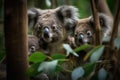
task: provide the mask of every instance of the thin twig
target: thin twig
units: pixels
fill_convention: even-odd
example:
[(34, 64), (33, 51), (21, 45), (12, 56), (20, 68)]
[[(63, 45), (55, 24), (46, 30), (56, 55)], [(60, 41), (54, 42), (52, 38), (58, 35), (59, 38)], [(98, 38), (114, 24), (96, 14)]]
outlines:
[(57, 7), (58, 6), (57, 1), (58, 0), (51, 0), (52, 3), (51, 8), (53, 9)]
[(117, 8), (115, 12), (114, 23), (113, 24), (113, 28), (110, 41), (109, 45), (111, 48), (112, 50), (114, 46), (113, 47), (114, 43), (114, 39), (118, 36), (118, 28), (120, 17), (120, 0), (117, 0), (117, 3), (116, 8)]
[(93, 15), (95, 28), (95, 45), (100, 45), (101, 43), (101, 29), (99, 21), (99, 19), (96, 7), (95, 2), (94, 0), (90, 0), (91, 4), (91, 7)]

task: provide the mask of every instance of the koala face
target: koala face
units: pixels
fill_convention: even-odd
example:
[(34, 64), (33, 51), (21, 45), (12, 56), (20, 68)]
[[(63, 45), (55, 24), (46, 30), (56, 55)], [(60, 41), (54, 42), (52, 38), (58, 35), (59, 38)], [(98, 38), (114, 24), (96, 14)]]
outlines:
[[(74, 32), (75, 42), (77, 46), (79, 46), (83, 44), (93, 44), (94, 42), (94, 38), (95, 34), (98, 34), (96, 33), (95, 33), (95, 29), (93, 17), (91, 16), (89, 17), (84, 19), (80, 19), (78, 22)], [(111, 18), (104, 14), (99, 14), (99, 18), (101, 30), (102, 39), (105, 37), (110, 36), (111, 32), (112, 24), (113, 23), (111, 19)]]
[(94, 30), (89, 22), (89, 18), (85, 18), (87, 19), (82, 19), (78, 21), (77, 27), (76, 27), (74, 36), (76, 44), (77, 45), (79, 46), (83, 44), (92, 44), (93, 42)]
[(59, 22), (59, 21), (55, 15), (55, 13), (49, 10), (47, 11), (42, 15), (40, 16), (37, 22), (37, 23), (34, 28), (35, 28), (35, 35), (38, 35), (36, 36), (42, 38), (45, 42), (49, 43), (58, 42), (56, 41), (61, 41), (63, 38), (64, 33), (64, 29), (61, 24), (61, 22)]
[(69, 29), (70, 30), (77, 24), (75, 23), (78, 16), (77, 11), (77, 9), (75, 7), (71, 6), (62, 6), (60, 7), (59, 7), (55, 9), (48, 9), (44, 10), (38, 9), (34, 8), (36, 9), (32, 9), (28, 10), (28, 24), (31, 28), (32, 26), (32, 28), (34, 35), (35, 35), (39, 38), (43, 38), (41, 39), (44, 40), (45, 43), (55, 43), (63, 41), (65, 38), (68, 30), (65, 29)]
[(29, 35), (28, 38), (28, 55), (29, 55), (34, 52), (39, 50), (39, 40), (36, 36), (32, 35)]

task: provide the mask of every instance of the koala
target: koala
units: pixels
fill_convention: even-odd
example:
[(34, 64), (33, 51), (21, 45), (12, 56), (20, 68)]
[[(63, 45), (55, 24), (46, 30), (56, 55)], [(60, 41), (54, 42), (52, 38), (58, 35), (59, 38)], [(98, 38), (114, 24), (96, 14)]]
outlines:
[[(83, 44), (93, 44), (94, 40), (95, 32), (95, 28), (94, 23), (93, 16), (90, 16), (90, 17), (83, 19), (78, 20), (78, 22), (74, 32), (75, 43), (78, 47), (79, 46)], [(106, 37), (111, 36), (111, 31), (113, 23), (112, 19), (108, 16), (102, 13), (99, 13), (99, 16), (98, 14), (100, 23), (101, 31), (102, 39)]]
[(38, 37), (40, 41), (39, 42), (39, 46), (44, 50), (46, 50), (46, 52), (52, 54), (50, 53), (55, 53), (60, 51), (60, 46), (61, 48), (62, 43), (66, 42), (67, 37), (72, 34), (71, 31), (75, 28), (78, 17), (78, 9), (72, 6), (61, 6), (55, 9), (48, 9), (44, 10), (36, 8), (29, 9), (28, 12), (28, 24), (31, 29), (32, 29), (33, 35), (37, 36), (37, 39)]
[(28, 35), (28, 55), (29, 55), (34, 52), (39, 50), (40, 49), (39, 44), (39, 40), (36, 36), (32, 35)]

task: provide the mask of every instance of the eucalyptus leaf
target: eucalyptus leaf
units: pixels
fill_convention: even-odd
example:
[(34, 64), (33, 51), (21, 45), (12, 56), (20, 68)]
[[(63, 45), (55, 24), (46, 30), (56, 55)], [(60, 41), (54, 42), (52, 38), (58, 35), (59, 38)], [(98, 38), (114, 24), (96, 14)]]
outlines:
[(65, 55), (61, 54), (52, 54), (51, 57), (53, 60), (58, 59), (65, 59), (67, 57)]
[(106, 80), (107, 78), (107, 71), (103, 68), (101, 68), (98, 72), (98, 80)]
[(87, 61), (90, 56), (100, 48), (104, 45), (100, 45), (95, 47), (87, 53), (84, 58), (84, 61)]
[(72, 79), (73, 80), (77, 80), (82, 77), (83, 77), (83, 76), (85, 73), (84, 69), (82, 68), (84, 67), (80, 67), (76, 68), (73, 70), (71, 75)]
[(90, 57), (90, 62), (94, 62), (98, 61), (101, 56), (103, 53), (105, 46), (103, 46), (99, 47), (97, 50), (96, 48), (96, 52), (95, 50)]
[(120, 49), (120, 37), (117, 37), (114, 41), (114, 46), (115, 48)]
[(33, 64), (28, 68), (26, 73), (28, 76), (32, 76), (33, 77), (39, 74), (40, 72), (37, 71), (40, 64), (41, 63), (35, 63)]
[(86, 49), (90, 47), (91, 47), (91, 45), (85, 44), (83, 45), (81, 45), (81, 46), (74, 49), (75, 52), (78, 52)]
[(58, 63), (58, 60), (52, 60), (54, 61), (49, 61), (43, 62), (39, 65), (38, 72), (42, 72), (41, 71), (46, 73), (50, 73), (54, 72)]
[(108, 37), (103, 37), (102, 40), (102, 42), (109, 42), (110, 40), (110, 36), (106, 36)]
[(79, 57), (79, 55), (75, 52), (73, 51), (69, 44), (63, 44), (64, 49), (68, 52), (67, 53), (66, 56), (70, 56), (68, 55), (72, 54), (77, 57)]
[(32, 53), (29, 58), (29, 61), (35, 63), (42, 62), (48, 57), (44, 54), (39, 52), (34, 52), (36, 53)]
[(87, 63), (83, 65), (83, 67), (85, 71), (84, 77), (88, 77), (86, 76), (90, 75), (90, 72), (91, 74), (94, 70), (97, 63)]

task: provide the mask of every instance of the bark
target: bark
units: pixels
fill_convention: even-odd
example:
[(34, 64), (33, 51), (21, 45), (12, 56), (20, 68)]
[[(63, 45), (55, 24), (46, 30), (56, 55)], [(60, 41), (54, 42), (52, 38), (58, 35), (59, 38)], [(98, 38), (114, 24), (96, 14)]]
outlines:
[(107, 4), (106, 0), (95, 0), (95, 3), (98, 10), (98, 12), (105, 13), (106, 14), (112, 18), (113, 17), (110, 10), (108, 5)]
[(27, 43), (28, 45), (27, 38), (27, 0), (5, 0), (4, 9), (5, 7), (4, 21), (5, 19), (4, 25), (5, 39), (5, 43), (7, 58), (7, 80), (29, 80), (27, 76), (25, 74), (28, 67), (27, 56)]
[(114, 44), (114, 40), (118, 35), (118, 27), (120, 19), (120, 1), (118, 0), (117, 1), (116, 8), (114, 20), (112, 33), (110, 41), (110, 46), (113, 50)]
[(52, 5), (51, 6), (52, 9), (56, 8), (58, 4), (57, 5), (57, 0), (51, 0)]
[(65, 0), (66, 5), (71, 5), (71, 1), (69, 0)]
[(101, 43), (101, 29), (99, 21), (99, 19), (96, 7), (95, 0), (90, 0), (91, 6), (92, 11), (94, 20), (95, 30), (95, 34), (96, 32), (95, 37), (95, 45), (100, 45)]

